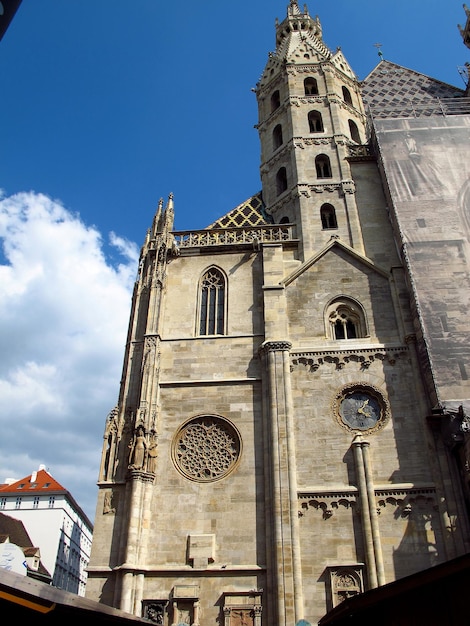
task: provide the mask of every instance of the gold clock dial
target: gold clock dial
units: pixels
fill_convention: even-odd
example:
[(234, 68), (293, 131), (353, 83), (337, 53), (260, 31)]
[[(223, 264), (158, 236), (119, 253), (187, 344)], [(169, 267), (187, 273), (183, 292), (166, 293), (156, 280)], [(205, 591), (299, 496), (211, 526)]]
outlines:
[(365, 431), (374, 427), (381, 418), (382, 412), (381, 406), (376, 398), (370, 394), (364, 391), (351, 391), (344, 396), (340, 403), (339, 413), (342, 420), (346, 425), (355, 430)]

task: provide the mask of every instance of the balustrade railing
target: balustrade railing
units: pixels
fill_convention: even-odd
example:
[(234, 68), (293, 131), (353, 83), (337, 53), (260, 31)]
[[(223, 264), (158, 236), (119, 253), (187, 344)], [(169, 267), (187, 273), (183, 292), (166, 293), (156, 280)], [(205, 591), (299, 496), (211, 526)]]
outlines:
[(192, 231), (175, 231), (172, 233), (174, 237), (174, 243), (176, 248), (182, 248), (216, 246), (225, 246), (241, 244), (248, 244), (255, 247), (262, 243), (289, 241), (295, 239), (295, 224), (278, 224), (272, 225), (252, 226), (244, 228), (233, 228), (211, 229)]

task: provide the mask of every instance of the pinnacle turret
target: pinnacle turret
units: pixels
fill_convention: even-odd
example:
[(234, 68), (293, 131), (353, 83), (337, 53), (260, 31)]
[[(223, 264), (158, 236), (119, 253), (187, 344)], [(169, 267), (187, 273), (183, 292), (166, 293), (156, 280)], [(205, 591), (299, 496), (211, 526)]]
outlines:
[(282, 49), (286, 50), (292, 46), (285, 44), (293, 39), (296, 41), (306, 40), (310, 39), (313, 44), (317, 40), (322, 41), (322, 31), (320, 22), (318, 17), (312, 18), (309, 14), (307, 5), (304, 5), (303, 13), (300, 9), (297, 0), (292, 0), (287, 8), (287, 17), (280, 23), (276, 20), (276, 53), (282, 53)]

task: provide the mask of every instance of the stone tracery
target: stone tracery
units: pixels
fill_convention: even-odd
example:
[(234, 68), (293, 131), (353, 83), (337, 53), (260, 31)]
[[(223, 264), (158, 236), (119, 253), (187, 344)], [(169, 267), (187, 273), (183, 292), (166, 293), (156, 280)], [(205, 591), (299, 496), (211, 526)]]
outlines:
[(180, 472), (187, 477), (202, 482), (209, 482), (223, 478), (235, 467), (240, 455), (240, 439), (234, 427), (224, 420), (216, 416), (202, 416), (192, 420), (182, 427), (174, 441), (173, 456), (176, 465)]

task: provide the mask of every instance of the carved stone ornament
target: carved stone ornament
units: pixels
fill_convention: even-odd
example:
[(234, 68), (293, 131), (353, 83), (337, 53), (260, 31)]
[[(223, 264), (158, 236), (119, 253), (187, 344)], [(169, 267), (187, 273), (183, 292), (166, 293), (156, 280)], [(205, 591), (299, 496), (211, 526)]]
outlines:
[(348, 193), (349, 194), (354, 194), (355, 192), (355, 184), (353, 180), (342, 180), (341, 183), (342, 190), (344, 194)]
[(188, 479), (200, 482), (212, 482), (227, 477), (238, 465), (242, 447), (240, 434), (234, 425), (224, 418), (214, 415), (201, 415), (191, 419), (184, 424), (174, 436), (172, 448), (172, 459), (179, 472)]
[(315, 372), (321, 367), (325, 367), (333, 365), (338, 370), (348, 367), (354, 367), (355, 369), (366, 370), (376, 361), (393, 366), (396, 364), (397, 359), (407, 356), (407, 349), (400, 347), (389, 349), (362, 349), (352, 350), (313, 352), (295, 352), (291, 353), (292, 363), (293, 367), (303, 366), (308, 368), (310, 372)]
[(265, 352), (263, 353), (278, 351), (289, 351), (293, 345), (287, 341), (273, 341), (271, 342), (265, 342), (260, 348), (260, 352)]
[(298, 517), (304, 517), (311, 508), (321, 513), (323, 520), (327, 520), (334, 516), (339, 509), (350, 509), (356, 512), (357, 502), (357, 496), (356, 492), (333, 492), (329, 493), (303, 493), (299, 494), (299, 501), (300, 507), (298, 513)]
[(356, 382), (347, 384), (340, 389), (333, 401), (332, 406), (334, 416), (337, 422), (342, 428), (351, 432), (363, 432), (372, 433), (382, 429), (390, 418), (390, 406), (388, 401), (378, 388), (367, 383)]

